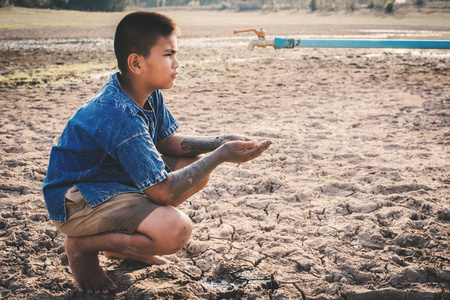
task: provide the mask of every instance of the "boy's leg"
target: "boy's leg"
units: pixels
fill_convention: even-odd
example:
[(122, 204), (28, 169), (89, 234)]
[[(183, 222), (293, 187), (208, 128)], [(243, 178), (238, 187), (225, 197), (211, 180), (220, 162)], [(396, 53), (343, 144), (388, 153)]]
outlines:
[(133, 234), (114, 233), (106, 233), (88, 236), (76, 237), (67, 237), (65, 243), (65, 248), (74, 279), (80, 291), (86, 291), (89, 293), (107, 293), (115, 289), (116, 286), (99, 265), (98, 257), (99, 251), (109, 251), (124, 256), (120, 258), (132, 259), (151, 264), (159, 264), (165, 262), (157, 256), (176, 253), (186, 244), (189, 239), (192, 227), (190, 219), (186, 215), (175, 208), (170, 206), (157, 207), (138, 227), (137, 233)]
[[(98, 255), (101, 250), (107, 257), (136, 260), (151, 264), (161, 264), (166, 262), (158, 255), (166, 255), (178, 252), (187, 242), (191, 234), (192, 224), (188, 216), (172, 206), (163, 206), (156, 209), (147, 216), (138, 226), (135, 234), (107, 233), (78, 237), (66, 237), (65, 247), (71, 269), (77, 285), (80, 291), (86, 291), (90, 293), (107, 293), (117, 288), (113, 281), (109, 278), (99, 264)], [(199, 159), (200, 157), (190, 158), (168, 158), (167, 162), (173, 171), (184, 167)], [(208, 183), (209, 177), (203, 180), (197, 187), (181, 196), (185, 200), (203, 188)]]

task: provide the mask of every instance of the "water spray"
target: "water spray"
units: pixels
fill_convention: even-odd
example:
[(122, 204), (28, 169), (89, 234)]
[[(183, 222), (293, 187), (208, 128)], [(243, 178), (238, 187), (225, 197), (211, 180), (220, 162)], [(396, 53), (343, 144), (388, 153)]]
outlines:
[(258, 39), (250, 42), (248, 46), (249, 51), (253, 51), (254, 47), (260, 47), (264, 48), (269, 46), (275, 49), (290, 49), (299, 47), (312, 48), (394, 48), (417, 49), (450, 49), (450, 41), (417, 40), (364, 40), (348, 39), (344, 40), (340, 39), (305, 39), (283, 38), (276, 37), (273, 39), (266, 39), (266, 33), (264, 29), (257, 30), (255, 29), (247, 29), (245, 30), (235, 30), (234, 34), (249, 32), (253, 32), (257, 35)]

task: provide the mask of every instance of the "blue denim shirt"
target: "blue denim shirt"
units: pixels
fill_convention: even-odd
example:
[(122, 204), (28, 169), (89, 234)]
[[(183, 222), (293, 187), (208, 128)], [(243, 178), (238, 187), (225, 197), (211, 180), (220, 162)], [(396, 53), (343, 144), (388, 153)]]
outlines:
[(74, 185), (78, 188), (88, 205), (94, 207), (114, 196), (121, 193), (134, 192), (141, 192), (145, 189), (166, 179), (168, 175), (163, 161), (155, 146), (157, 142), (170, 136), (179, 128), (178, 124), (164, 104), (160, 91), (156, 91), (149, 96), (148, 101), (153, 109), (147, 110), (140, 107), (122, 90), (116, 74), (112, 75), (106, 84), (99, 90), (95, 96), (81, 107), (68, 122), (57, 145), (52, 148), (46, 177), (43, 188), (43, 192), (50, 219), (61, 222), (66, 221), (65, 204), (65, 195), (67, 190)]

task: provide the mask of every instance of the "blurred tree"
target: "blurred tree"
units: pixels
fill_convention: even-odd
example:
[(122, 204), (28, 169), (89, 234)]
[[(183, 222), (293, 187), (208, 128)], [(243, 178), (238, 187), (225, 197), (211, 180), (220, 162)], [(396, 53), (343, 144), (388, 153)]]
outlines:
[(51, 6), (51, 0), (13, 0), (12, 3), (13, 4), (16, 6), (26, 7), (35, 8), (50, 8)]
[(418, 6), (416, 7), (421, 7), (425, 6), (426, 2), (426, 0), (415, 0), (414, 3), (414, 5)]
[(370, 0), (368, 7), (368, 8), (372, 9), (376, 9), (380, 10), (384, 8), (386, 3), (386, 0)]
[(124, 11), (127, 6), (130, 0), (69, 0), (67, 8), (76, 10), (97, 11)]
[[(130, 4), (132, 9), (136, 9), (145, 7), (186, 6), (194, 7), (198, 8), (207, 6), (219, 9), (227, 9), (232, 8), (239, 11), (248, 10), (271, 10), (275, 11), (281, 9), (309, 9), (312, 11), (337, 11), (341, 10), (354, 11), (361, 7), (365, 7), (381, 11), (388, 13), (392, 13), (397, 7), (395, 0), (0, 0), (0, 7), (4, 7), (13, 5), (25, 7), (69, 9), (91, 11), (124, 11)], [(407, 0), (409, 4), (419, 7), (427, 6), (431, 3), (438, 3), (442, 6), (447, 7), (450, 0)]]
[(356, 5), (355, 0), (346, 0), (345, 3), (345, 7), (347, 11), (353, 11), (357, 10), (357, 6)]
[(9, 0), (0, 0), (0, 7), (7, 7), (11, 5), (9, 4), (11, 4)]
[(387, 0), (384, 7), (385, 11), (385, 13), (393, 13), (394, 11), (395, 0)]
[(17, 6), (33, 8), (53, 8), (72, 9), (76, 10), (99, 11), (123, 11), (127, 6), (130, 0), (0, 0), (0, 2), (10, 2), (10, 4)]

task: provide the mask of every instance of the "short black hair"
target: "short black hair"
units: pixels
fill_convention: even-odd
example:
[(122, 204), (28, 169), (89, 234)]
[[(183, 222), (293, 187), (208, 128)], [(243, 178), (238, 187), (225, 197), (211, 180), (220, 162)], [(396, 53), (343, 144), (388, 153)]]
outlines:
[(133, 53), (147, 57), (150, 53), (151, 48), (155, 45), (160, 37), (167, 37), (173, 34), (178, 34), (178, 26), (168, 17), (159, 13), (143, 11), (138, 11), (126, 15), (119, 23), (116, 29), (114, 41), (114, 49), (119, 69), (122, 73), (126, 73), (128, 69), (127, 62), (129, 55)]

